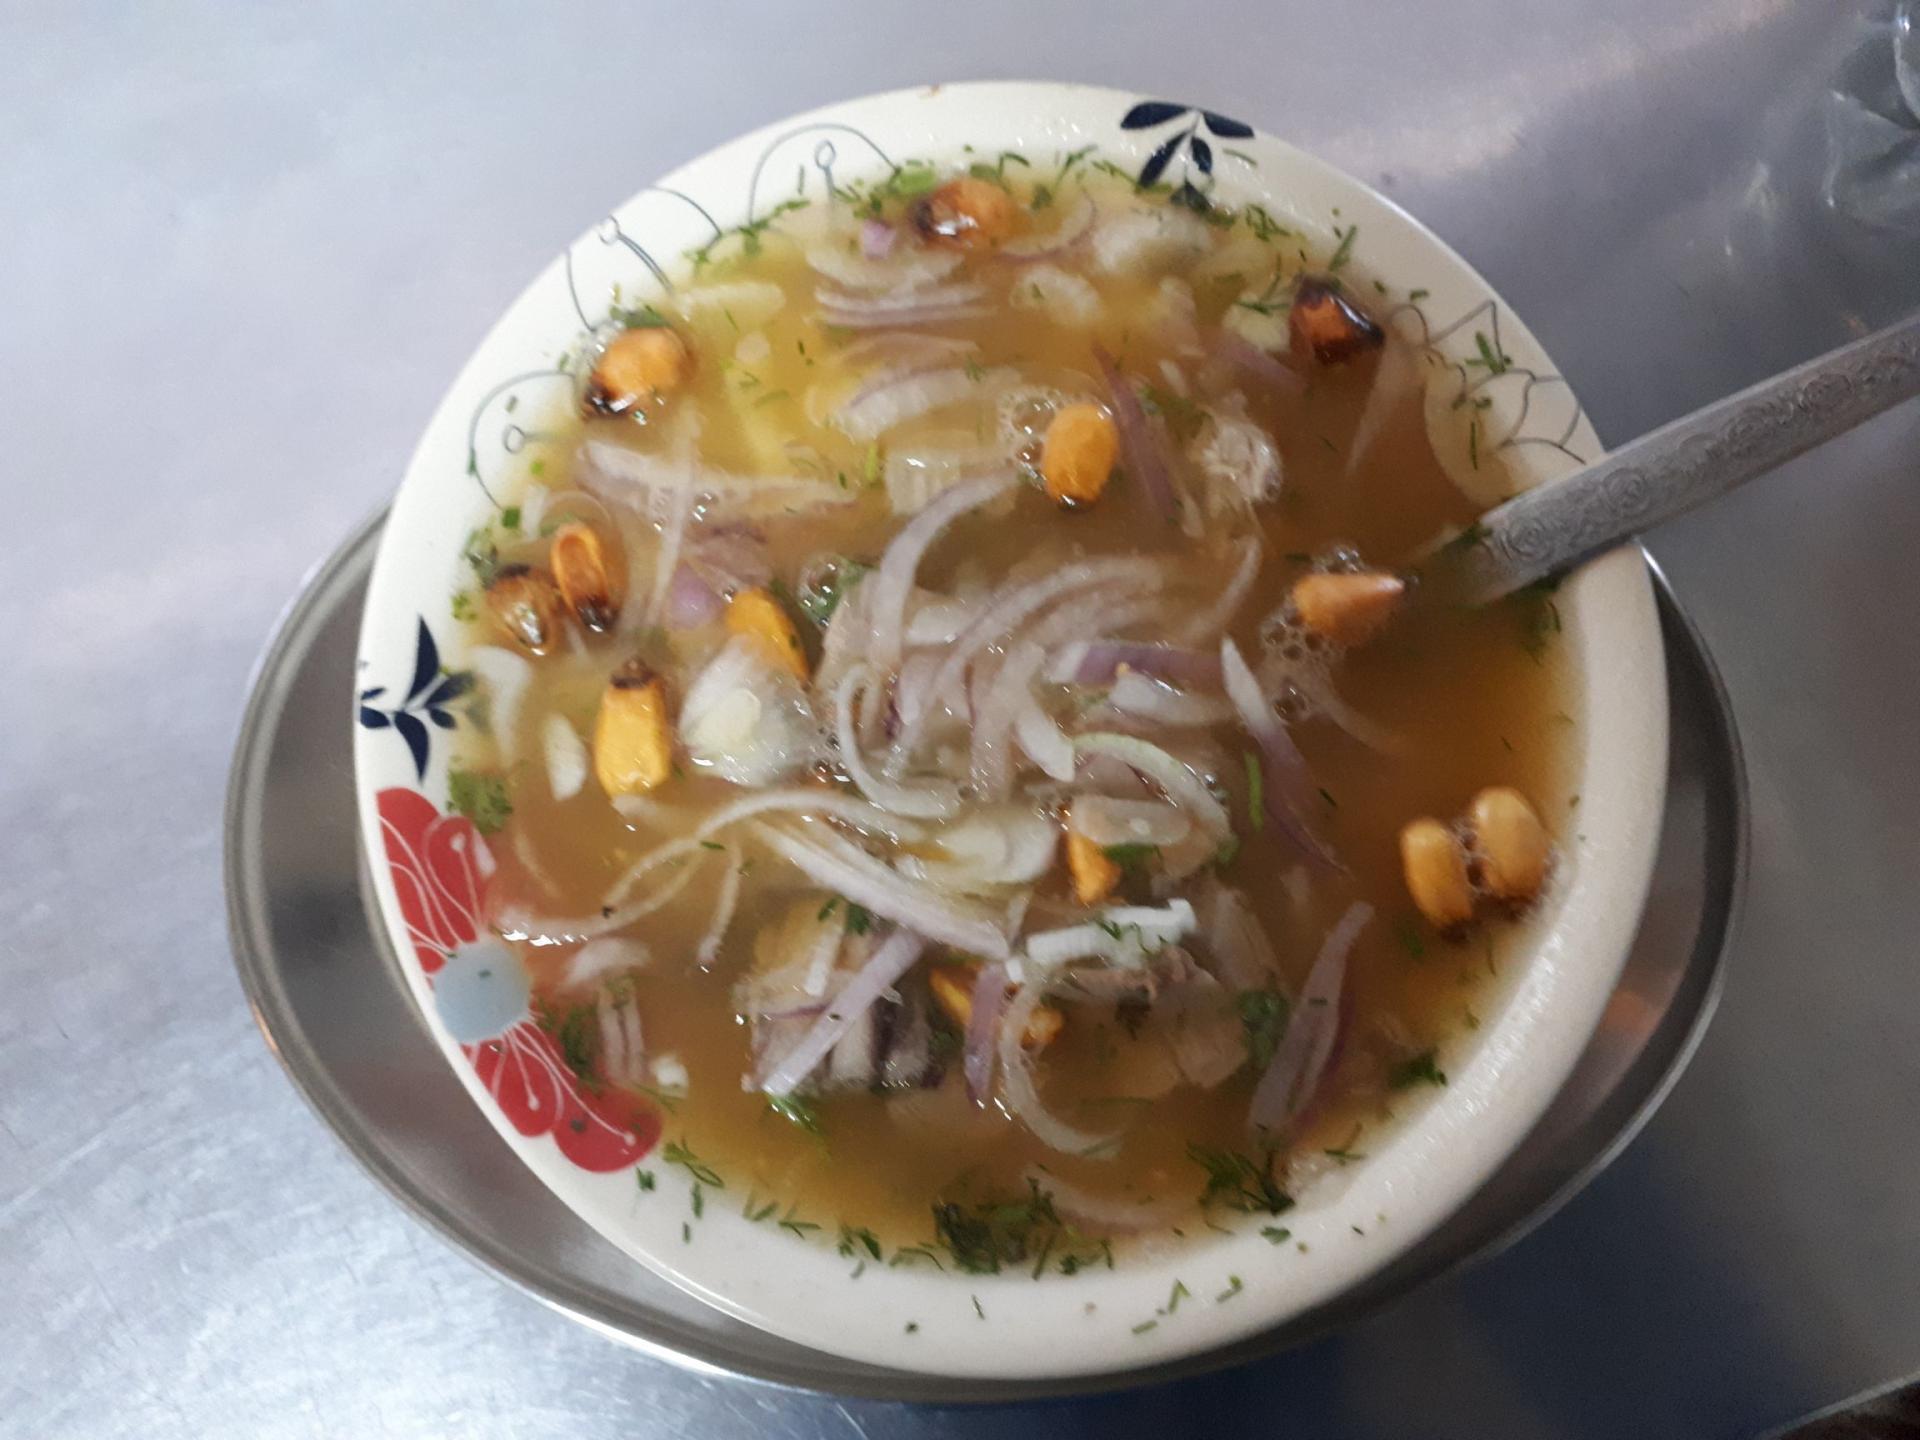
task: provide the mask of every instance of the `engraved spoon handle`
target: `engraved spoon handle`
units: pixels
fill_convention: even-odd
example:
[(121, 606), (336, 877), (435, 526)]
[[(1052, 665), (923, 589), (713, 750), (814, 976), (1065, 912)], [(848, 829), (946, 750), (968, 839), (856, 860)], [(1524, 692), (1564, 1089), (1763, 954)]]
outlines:
[(1551, 574), (1571, 568), (1657, 524), (1719, 496), (1920, 393), (1920, 313), (1665, 425), (1573, 474), (1530, 490), (1484, 514), (1477, 524), (1435, 555), (1425, 575), (1447, 599), (1471, 605), (1486, 603)]

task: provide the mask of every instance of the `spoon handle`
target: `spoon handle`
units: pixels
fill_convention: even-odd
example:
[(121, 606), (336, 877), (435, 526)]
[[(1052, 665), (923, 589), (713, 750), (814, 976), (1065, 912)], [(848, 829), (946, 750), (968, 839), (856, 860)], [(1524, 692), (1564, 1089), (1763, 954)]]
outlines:
[(1439, 552), (1434, 576), (1449, 599), (1480, 605), (1598, 555), (1636, 534), (1722, 495), (1920, 392), (1920, 313), (1664, 425), (1575, 473), (1521, 494), (1484, 514), (1477, 524)]

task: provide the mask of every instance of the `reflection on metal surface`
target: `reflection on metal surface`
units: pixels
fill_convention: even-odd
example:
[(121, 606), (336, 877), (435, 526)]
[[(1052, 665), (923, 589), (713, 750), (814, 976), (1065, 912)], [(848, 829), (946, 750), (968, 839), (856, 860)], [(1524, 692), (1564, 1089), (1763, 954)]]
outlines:
[(1509, 1243), (1575, 1194), (1642, 1126), (1685, 1065), (1710, 1016), (1744, 862), (1744, 789), (1739, 747), (1718, 681), (1688, 624), (1659, 585), (1673, 715), (1668, 801), (1653, 893), (1641, 932), (1601, 1027), (1556, 1103), (1485, 1189), (1426, 1242), (1344, 1297), (1256, 1341), (1124, 1378), (994, 1385), (903, 1375), (838, 1359), (782, 1341), (707, 1310), (604, 1243), (527, 1172), (476, 1111), (414, 1014), (365, 884), (349, 786), (314, 790), (311, 777), (343, 774), (349, 733), (335, 699), (350, 685), (354, 629), (378, 528), (377, 520), (362, 528), (319, 573), (286, 622), (261, 670), (236, 757), (228, 810), (229, 896), (237, 960), (261, 1025), (295, 1082), (363, 1164), (411, 1211), (476, 1258), (567, 1314), (646, 1351), (706, 1370), (830, 1392), (942, 1402), (1023, 1399), (1165, 1380), (1254, 1358), (1355, 1320), (1410, 1289)]
[(1920, 1440), (1920, 1381), (1909, 1380), (1853, 1399), (1764, 1436), (1761, 1440)]

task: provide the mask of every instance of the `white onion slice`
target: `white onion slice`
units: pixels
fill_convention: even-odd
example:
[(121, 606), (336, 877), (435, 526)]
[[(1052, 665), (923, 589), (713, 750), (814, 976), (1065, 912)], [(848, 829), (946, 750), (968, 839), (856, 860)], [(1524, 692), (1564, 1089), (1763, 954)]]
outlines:
[(469, 651), (469, 666), (485, 687), (489, 725), (501, 765), (510, 767), (518, 757), (518, 719), (532, 671), (530, 662), (522, 655), (499, 646), (479, 645)]
[(1341, 869), (1339, 861), (1305, 821), (1301, 803), (1314, 786), (1306, 762), (1231, 638), (1223, 638), (1221, 644), (1223, 680), (1228, 696), (1261, 751), (1264, 762), (1262, 784), (1264, 812), (1304, 855), (1330, 868)]
[(792, 676), (768, 663), (755, 637), (734, 636), (687, 686), (678, 721), (678, 734), (693, 763), (734, 784), (758, 786), (786, 778), (820, 757), (821, 744), (813, 711)]
[(854, 721), (854, 700), (857, 692), (872, 685), (872, 672), (866, 665), (858, 665), (843, 679), (835, 695), (835, 733), (841, 765), (863, 795), (881, 809), (904, 816), (927, 819), (945, 819), (960, 809), (959, 788), (946, 780), (916, 787), (892, 782), (871, 772), (861, 748)]
[(1005, 966), (997, 962), (981, 966), (972, 992), (965, 1038), (963, 1068), (969, 1098), (983, 1104), (992, 1091), (995, 1044), (999, 1021), (1008, 1001), (1008, 978)]
[(1033, 1080), (1030, 1061), (1024, 1050), (1024, 1036), (1030, 1019), (1043, 998), (1039, 985), (1025, 985), (1016, 993), (1001, 1019), (998, 1041), (1002, 1094), (1010, 1112), (1044, 1143), (1064, 1153), (1092, 1156), (1108, 1148), (1118, 1136), (1079, 1129), (1054, 1116), (1042, 1103)]
[(1168, 679), (1190, 683), (1212, 684), (1219, 680), (1218, 656), (1197, 650), (1146, 642), (1098, 640), (1070, 642), (1055, 653), (1047, 669), (1047, 678), (1055, 683), (1103, 685), (1110, 683), (1122, 668)]
[(730, 842), (723, 847), (721, 854), (724, 867), (718, 894), (709, 928), (697, 946), (695, 954), (696, 964), (702, 969), (710, 969), (716, 962), (719, 950), (737, 908), (741, 887), (742, 856), (738, 845)]
[(571, 724), (562, 714), (550, 713), (543, 726), (543, 742), (550, 789), (556, 799), (566, 800), (576, 795), (583, 789), (589, 771), (589, 759), (585, 745)]
[(898, 924), (914, 928), (930, 938), (979, 956), (1005, 960), (1010, 953), (1007, 941), (993, 915), (978, 905), (948, 897), (902, 877), (831, 831), (809, 836), (762, 822), (755, 832), (779, 854), (822, 886)]
[(1234, 571), (1211, 607), (1175, 628), (1176, 638), (1185, 645), (1211, 644), (1229, 625), (1245, 600), (1259, 572), (1263, 555), (1262, 542), (1257, 537), (1241, 542)]
[[(859, 502), (858, 489), (842, 489), (831, 482), (784, 475), (748, 476), (700, 465), (694, 473), (690, 487), (695, 496), (711, 497), (716, 507), (747, 508), (761, 507), (775, 514), (795, 509), (839, 507)], [(656, 492), (672, 493), (682, 482), (687, 472), (677, 461), (606, 441), (589, 439), (581, 449), (596, 478), (638, 491), (638, 496), (621, 496), (630, 503)]]
[(1010, 473), (956, 485), (930, 504), (897, 534), (884, 552), (878, 570), (861, 585), (868, 593), (869, 657), (883, 675), (899, 668), (907, 603), (913, 591), (915, 575), (928, 549), (948, 526), (963, 515), (1008, 493), (1017, 482)]
[(1025, 1178), (1047, 1196), (1058, 1213), (1096, 1231), (1114, 1235), (1161, 1230), (1179, 1221), (1189, 1207), (1189, 1202), (1179, 1199), (1135, 1202), (1098, 1196), (1074, 1186), (1037, 1165), (1026, 1172)]
[(1285, 1032), (1269, 1066), (1257, 1084), (1249, 1112), (1249, 1124), (1278, 1134), (1291, 1125), (1310, 1105), (1324, 1074), (1339, 1032), (1341, 1004), (1348, 957), (1354, 943), (1374, 912), (1366, 902), (1355, 902), (1326, 937), (1291, 1012)]
[(954, 368), (892, 370), (866, 383), (834, 413), (834, 424), (854, 440), (869, 441), (882, 437), (903, 423), (962, 402), (980, 393), (981, 387), (1015, 373), (1010, 370), (983, 372)]
[(1135, 844), (1163, 846), (1178, 844), (1192, 832), (1192, 823), (1179, 808), (1161, 801), (1122, 799), (1103, 795), (1077, 795), (1071, 802), (1068, 817), (1069, 828), (1101, 847)]
[(1099, 211), (1092, 197), (1083, 190), (1078, 194), (1073, 208), (1067, 212), (1053, 231), (1045, 235), (1024, 237), (1004, 242), (995, 253), (995, 259), (1020, 264), (1059, 257), (1077, 248), (1089, 237), (1099, 217)]
[(1020, 959), (1023, 966), (1045, 973), (1076, 959), (1099, 958), (1118, 968), (1141, 968), (1158, 951), (1192, 933), (1197, 921), (1190, 902), (1176, 898), (1163, 908), (1132, 906), (1108, 907), (1090, 922), (1029, 935)]
[(1040, 705), (1030, 689), (1021, 699), (1014, 716), (1014, 735), (1021, 749), (1031, 761), (1053, 780), (1070, 783), (1075, 776), (1075, 755), (1072, 741), (1057, 722)]
[(604, 976), (647, 967), (651, 962), (650, 950), (637, 940), (609, 936), (592, 940), (581, 946), (568, 963), (563, 988), (574, 989), (597, 983)]
[(958, 251), (918, 247), (902, 252), (897, 258), (890, 255), (873, 256), (830, 241), (809, 246), (805, 256), (810, 267), (826, 278), (852, 291), (884, 291), (905, 294), (944, 277), (957, 268), (963, 257)]
[(1108, 694), (1108, 703), (1116, 710), (1173, 727), (1207, 726), (1231, 718), (1235, 712), (1229, 704), (1218, 698), (1191, 694), (1146, 675), (1130, 671), (1118, 676)]
[(598, 1016), (601, 1041), (599, 1068), (603, 1077), (612, 1083), (629, 1085), (639, 1083), (644, 1077), (644, 1044), (638, 1011), (630, 993), (616, 994), (612, 989), (603, 989), (598, 1000)]
[(1368, 395), (1351, 437), (1345, 463), (1345, 472), (1350, 476), (1370, 452), (1394, 414), (1413, 394), (1422, 389), (1423, 379), (1421, 366), (1411, 346), (1390, 333), (1379, 358)]
[(974, 809), (938, 832), (936, 856), (904, 855), (897, 864), (902, 873), (929, 881), (943, 889), (969, 894), (993, 893), (1008, 885), (1026, 884), (1040, 879), (1052, 868), (1058, 841), (1058, 826), (1044, 815), (1024, 806), (987, 806)]
[(497, 920), (502, 937), (538, 946), (569, 944), (620, 931), (671, 903), (701, 869), (699, 861), (703, 853), (691, 838), (683, 837), (658, 848), (648, 859), (630, 870), (615, 890), (628, 890), (641, 875), (680, 856), (692, 855), (692, 861), (678, 866), (659, 889), (640, 900), (609, 910), (610, 902), (590, 917), (534, 918), (516, 909), (504, 910)]
[(1188, 812), (1203, 829), (1216, 836), (1224, 836), (1232, 829), (1229, 815), (1190, 766), (1161, 747), (1136, 737), (1107, 732), (1092, 732), (1075, 737), (1076, 757), (1104, 755), (1121, 761), (1162, 788), (1176, 805)]
[(901, 927), (877, 947), (869, 960), (835, 997), (800, 1042), (782, 1058), (772, 1072), (763, 1078), (760, 1088), (770, 1095), (788, 1095), (822, 1061), (847, 1031), (918, 961), (926, 943), (922, 937)]

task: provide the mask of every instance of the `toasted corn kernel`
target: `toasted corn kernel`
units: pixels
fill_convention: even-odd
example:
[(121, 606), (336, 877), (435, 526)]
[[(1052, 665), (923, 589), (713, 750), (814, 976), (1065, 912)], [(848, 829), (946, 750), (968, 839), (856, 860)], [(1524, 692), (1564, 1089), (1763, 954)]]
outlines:
[(606, 414), (623, 414), (646, 401), (678, 390), (692, 369), (692, 354), (684, 340), (668, 326), (653, 326), (626, 330), (607, 343), (591, 373), (584, 401), (589, 409)]
[(1473, 836), (1480, 879), (1488, 894), (1511, 904), (1524, 904), (1539, 895), (1551, 863), (1551, 842), (1535, 810), (1520, 792), (1510, 787), (1491, 787), (1478, 792), (1468, 808), (1467, 817)]
[(673, 742), (664, 685), (659, 676), (637, 657), (629, 659), (613, 675), (604, 691), (596, 720), (593, 743), (595, 775), (609, 796), (641, 793), (662, 784), (672, 773)]
[(1434, 818), (1421, 818), (1408, 823), (1401, 831), (1399, 839), (1406, 888), (1423, 916), (1437, 929), (1450, 932), (1466, 925), (1472, 919), (1474, 899), (1465, 847), (1453, 831)]
[[(974, 967), (962, 965), (934, 966), (928, 973), (929, 987), (937, 1005), (964, 1034), (969, 1025), (972, 1012), (972, 993), (978, 973)], [(1027, 1023), (1022, 1039), (1025, 1046), (1036, 1049), (1044, 1047), (1056, 1037), (1064, 1025), (1064, 1014), (1053, 1006), (1041, 1005), (1034, 1010)]]
[(1353, 573), (1314, 573), (1302, 577), (1292, 586), (1291, 599), (1298, 617), (1308, 629), (1340, 646), (1359, 646), (1377, 634), (1398, 607), (1406, 591), (1403, 579), (1387, 572), (1370, 571)]
[(1100, 406), (1087, 403), (1064, 406), (1054, 416), (1045, 433), (1040, 466), (1047, 494), (1057, 503), (1069, 508), (1089, 505), (1099, 499), (1109, 481), (1118, 455), (1118, 434), (1114, 422)]
[(587, 523), (575, 521), (563, 525), (554, 535), (549, 560), (559, 591), (569, 607), (588, 630), (601, 634), (613, 628), (624, 598), (624, 576), (620, 566), (610, 558), (598, 532)]
[(1067, 863), (1076, 899), (1084, 906), (1097, 905), (1112, 892), (1121, 877), (1122, 867), (1097, 843), (1069, 827), (1066, 838)]
[(909, 213), (914, 227), (927, 241), (965, 248), (995, 244), (1011, 235), (1018, 212), (1010, 193), (990, 181), (967, 175), (951, 181), (913, 203)]
[(1309, 357), (1322, 364), (1343, 364), (1385, 344), (1385, 333), (1371, 318), (1347, 300), (1336, 284), (1324, 279), (1303, 276), (1297, 283), (1289, 315), (1289, 333), (1293, 351), (1302, 359)]
[(806, 655), (793, 622), (779, 602), (765, 589), (753, 587), (739, 590), (729, 603), (725, 615), (725, 626), (730, 634), (751, 637), (760, 642), (762, 651), (771, 663), (787, 671), (804, 684), (810, 676)]
[(563, 623), (563, 602), (548, 571), (523, 564), (501, 565), (485, 588), (486, 605), (496, 624), (516, 645), (538, 656), (560, 641)]

